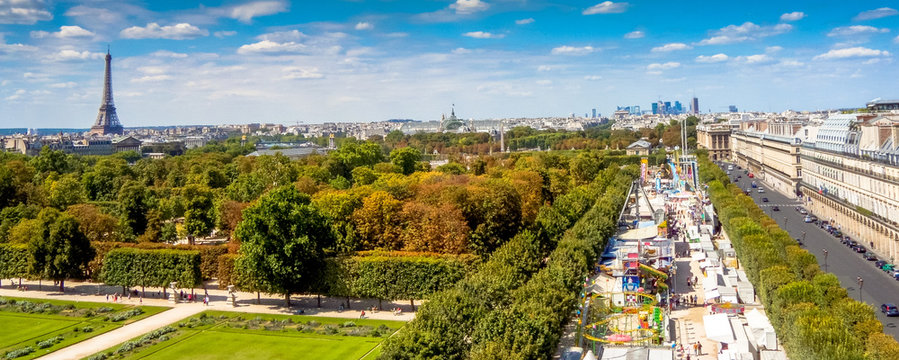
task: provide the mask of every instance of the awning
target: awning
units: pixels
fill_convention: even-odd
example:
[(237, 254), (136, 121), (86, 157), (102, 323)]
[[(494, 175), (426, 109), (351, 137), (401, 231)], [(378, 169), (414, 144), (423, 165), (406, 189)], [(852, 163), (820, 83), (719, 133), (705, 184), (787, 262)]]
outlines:
[(716, 314), (714, 315), (707, 315), (703, 316), (703, 319), (706, 338), (723, 343), (733, 343), (735, 340), (732, 327), (727, 315), (725, 314)]
[(623, 240), (640, 240), (653, 238), (658, 235), (658, 230), (655, 226), (646, 227), (630, 230), (620, 235), (619, 238)]

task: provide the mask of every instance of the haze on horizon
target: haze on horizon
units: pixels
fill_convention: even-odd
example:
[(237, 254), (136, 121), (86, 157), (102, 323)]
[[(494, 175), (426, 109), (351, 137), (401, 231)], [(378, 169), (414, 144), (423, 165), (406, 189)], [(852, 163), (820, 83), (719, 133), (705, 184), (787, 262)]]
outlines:
[(656, 99), (686, 103), (695, 93), (702, 111), (725, 111), (728, 104), (755, 111), (811, 110), (861, 106), (873, 98), (899, 98), (894, 85), (899, 73), (893, 59), (899, 50), (899, 11), (888, 1), (828, 2), (813, 1), (736, 3), (718, 2), (688, 5), (659, 1), (636, 2), (511, 0), (286, 2), (279, 0), (198, 2), (72, 1), (21, 0), (0, 2), (0, 128), (83, 128), (91, 126), (100, 103), (105, 52), (108, 44), (113, 54), (113, 87), (119, 115), (125, 127), (166, 125), (271, 122), (284, 124), (384, 120), (394, 118), (437, 119), (455, 103), (457, 115), (465, 119), (581, 115), (595, 108), (606, 116), (619, 105), (638, 105), (645, 109)]

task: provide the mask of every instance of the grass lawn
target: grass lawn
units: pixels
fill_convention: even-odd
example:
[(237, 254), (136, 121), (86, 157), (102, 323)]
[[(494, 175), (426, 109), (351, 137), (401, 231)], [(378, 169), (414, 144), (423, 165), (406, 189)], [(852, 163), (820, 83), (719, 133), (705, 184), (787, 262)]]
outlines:
[(364, 319), (360, 320), (290, 315), (253, 314), (215, 311), (207, 311), (172, 326), (166, 331), (153, 336), (145, 335), (101, 352), (105, 357), (95, 355), (94, 359), (199, 359), (244, 358), (289, 359), (304, 358), (318, 360), (372, 359), (380, 352), (379, 344), (406, 323), (402, 322)]
[[(32, 352), (20, 352), (21, 356), (15, 359), (28, 359), (44, 355), (59, 349), (117, 328), (121, 326), (158, 313), (167, 309), (163, 307), (153, 307), (145, 306), (137, 307), (119, 304), (98, 303), (4, 297), (0, 299), (0, 357), (6, 358), (9, 352), (30, 348)], [(125, 319), (116, 322), (109, 318), (118, 315)], [(139, 307), (141, 314), (128, 313)]]

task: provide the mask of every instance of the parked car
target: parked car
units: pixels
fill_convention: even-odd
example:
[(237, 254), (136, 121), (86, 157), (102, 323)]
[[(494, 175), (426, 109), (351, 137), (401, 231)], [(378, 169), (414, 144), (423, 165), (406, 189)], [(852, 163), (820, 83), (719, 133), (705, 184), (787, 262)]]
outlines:
[(777, 206), (773, 206), (772, 211), (780, 211), (780, 208)]
[(877, 256), (870, 252), (867, 252), (865, 253), (864, 254), (864, 258), (869, 261), (878, 261)]
[(856, 245), (852, 248), (855, 252), (859, 253), (863, 253), (867, 252), (867, 250), (864, 246), (860, 245)]
[(809, 214), (808, 213), (807, 210), (801, 207), (799, 209), (799, 213), (805, 215)]
[(886, 264), (886, 261), (880, 260), (879, 260), (875, 262), (875, 266), (880, 269)]
[(895, 316), (899, 316), (899, 309), (897, 309), (896, 305), (892, 304), (882, 304), (881, 306), (881, 310), (885, 315), (890, 317)]
[(748, 176), (750, 178), (754, 178), (754, 174), (753, 173), (749, 173)]
[(858, 243), (852, 240), (848, 240), (845, 244), (849, 247), (854, 249), (857, 246), (859, 246)]
[(842, 238), (843, 235), (840, 230), (834, 230), (832, 233), (835, 237), (840, 238)]
[(804, 218), (804, 222), (807, 223), (811, 223), (815, 221), (816, 219), (813, 218), (813, 216), (808, 216), (808, 215)]
[(764, 188), (760, 188), (762, 187), (758, 188), (758, 193), (765, 193), (765, 192)]
[(765, 198), (762, 198), (762, 202), (767, 202), (765, 203), (769, 202), (769, 200), (766, 196)]

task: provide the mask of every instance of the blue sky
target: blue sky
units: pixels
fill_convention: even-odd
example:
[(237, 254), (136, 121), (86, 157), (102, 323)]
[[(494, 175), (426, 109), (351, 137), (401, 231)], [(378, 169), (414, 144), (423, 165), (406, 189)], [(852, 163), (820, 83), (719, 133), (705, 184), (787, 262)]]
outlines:
[(694, 93), (699, 98), (701, 111), (726, 111), (727, 104), (758, 111), (807, 110), (859, 106), (874, 98), (899, 98), (897, 56), (899, 48), (899, 1), (627, 1), (460, 0), (252, 1), (104, 1), (0, 0), (0, 127), (89, 127), (96, 116), (102, 88), (103, 57), (108, 44), (112, 49), (115, 98), (119, 116), (125, 126), (275, 122), (284, 124), (353, 121), (374, 121), (394, 118), (437, 119), (455, 103), (459, 117), (470, 118), (560, 116), (597, 110), (608, 115), (619, 105), (639, 105), (645, 109), (658, 99), (687, 103)]

